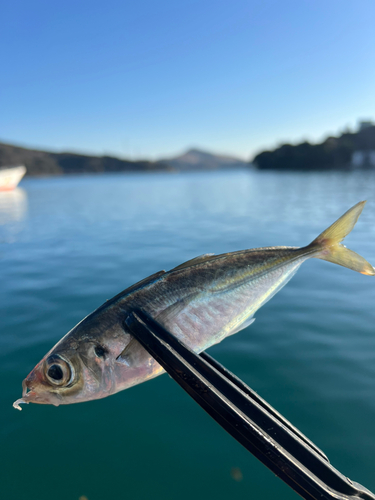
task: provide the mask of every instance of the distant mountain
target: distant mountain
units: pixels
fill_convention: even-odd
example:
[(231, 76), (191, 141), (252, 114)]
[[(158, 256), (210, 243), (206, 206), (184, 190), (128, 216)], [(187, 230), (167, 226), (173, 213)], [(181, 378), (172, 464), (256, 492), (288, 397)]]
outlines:
[(179, 171), (194, 170), (205, 170), (228, 169), (243, 167), (249, 167), (248, 163), (237, 158), (221, 155), (216, 155), (196, 149), (191, 149), (181, 155), (173, 158), (166, 158), (159, 161), (162, 163), (168, 165), (174, 169)]
[(148, 161), (131, 161), (108, 156), (92, 156), (73, 153), (55, 153), (25, 148), (8, 144), (0, 143), (0, 166), (25, 165), (27, 169), (27, 175), (54, 175), (88, 173), (117, 172), (142, 172), (165, 171), (210, 170), (234, 168), (249, 166), (247, 162), (232, 157), (212, 154), (195, 149), (190, 150), (180, 156), (154, 162)]
[(0, 166), (25, 165), (27, 169), (27, 175), (52, 175), (90, 173), (115, 172), (135, 172), (162, 171), (171, 170), (171, 167), (161, 162), (139, 161), (134, 161), (124, 160), (108, 156), (91, 156), (72, 153), (53, 153), (42, 151), (29, 149), (7, 144), (0, 143)]

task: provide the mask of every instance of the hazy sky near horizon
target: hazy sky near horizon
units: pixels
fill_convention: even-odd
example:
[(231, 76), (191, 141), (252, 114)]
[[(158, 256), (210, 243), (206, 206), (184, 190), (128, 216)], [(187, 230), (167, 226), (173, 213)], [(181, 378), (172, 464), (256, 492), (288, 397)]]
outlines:
[(375, 0), (234, 0), (189, 0), (87, 1), (14, 0), (2, 3), (0, 25), (1, 76), (0, 81), (0, 141), (42, 149), (112, 155), (133, 158), (145, 157), (153, 159), (175, 155), (190, 146), (251, 159), (256, 152), (283, 142), (318, 141), (330, 134), (337, 134), (346, 127), (355, 128), (358, 119), (375, 119)]

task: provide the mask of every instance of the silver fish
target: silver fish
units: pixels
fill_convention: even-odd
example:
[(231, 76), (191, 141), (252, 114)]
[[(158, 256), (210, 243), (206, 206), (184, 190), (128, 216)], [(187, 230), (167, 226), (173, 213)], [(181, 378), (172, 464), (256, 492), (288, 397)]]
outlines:
[(124, 327), (124, 320), (132, 309), (140, 307), (195, 351), (200, 352), (251, 324), (255, 312), (283, 287), (292, 277), (304, 261), (310, 258), (317, 258), (329, 261), (368, 275), (375, 275), (375, 269), (360, 256), (340, 244), (356, 223), (365, 203), (360, 202), (349, 210), (331, 226), (306, 247), (273, 247), (253, 249), (218, 255), (209, 254), (195, 258), (167, 272), (161, 271), (132, 286), (107, 302), (85, 318), (60, 340), (35, 367), (23, 382), (23, 396), (12, 405), (21, 410), (20, 403), (68, 404), (103, 398), (150, 379), (164, 372), (161, 367)]

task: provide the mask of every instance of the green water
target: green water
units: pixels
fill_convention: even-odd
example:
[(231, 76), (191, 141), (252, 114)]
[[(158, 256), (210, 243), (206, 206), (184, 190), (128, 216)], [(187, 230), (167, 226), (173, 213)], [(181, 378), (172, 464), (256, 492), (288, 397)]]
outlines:
[[(375, 265), (375, 175), (370, 173), (282, 174), (243, 171), (233, 173), (123, 175), (24, 180), (19, 191), (0, 195), (0, 444), (1, 498), (9, 500), (77, 500), (84, 495), (90, 500), (127, 499), (199, 500), (204, 499), (272, 499), (299, 498), (295, 494), (211, 420), (171, 379), (166, 375), (103, 400), (63, 407), (28, 405), (20, 413), (12, 408), (13, 401), (21, 396), (21, 382), (51, 346), (88, 313), (127, 286), (160, 269), (168, 269), (192, 257), (209, 252), (219, 253), (260, 246), (306, 244), (358, 200), (369, 199), (361, 219), (345, 243)], [(328, 455), (332, 464), (347, 476), (375, 491), (375, 280), (326, 262), (314, 260), (305, 263), (290, 283), (256, 314), (255, 324), (208, 351), (251, 386), (296, 425)], [(232, 468), (240, 468), (239, 480), (233, 479)]]

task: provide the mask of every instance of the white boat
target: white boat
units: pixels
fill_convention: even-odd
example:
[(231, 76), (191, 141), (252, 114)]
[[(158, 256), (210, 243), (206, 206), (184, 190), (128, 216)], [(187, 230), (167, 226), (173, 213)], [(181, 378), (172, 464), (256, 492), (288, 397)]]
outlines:
[(26, 172), (25, 166), (16, 166), (14, 167), (6, 167), (0, 168), (0, 191), (10, 191), (16, 188), (19, 183)]

